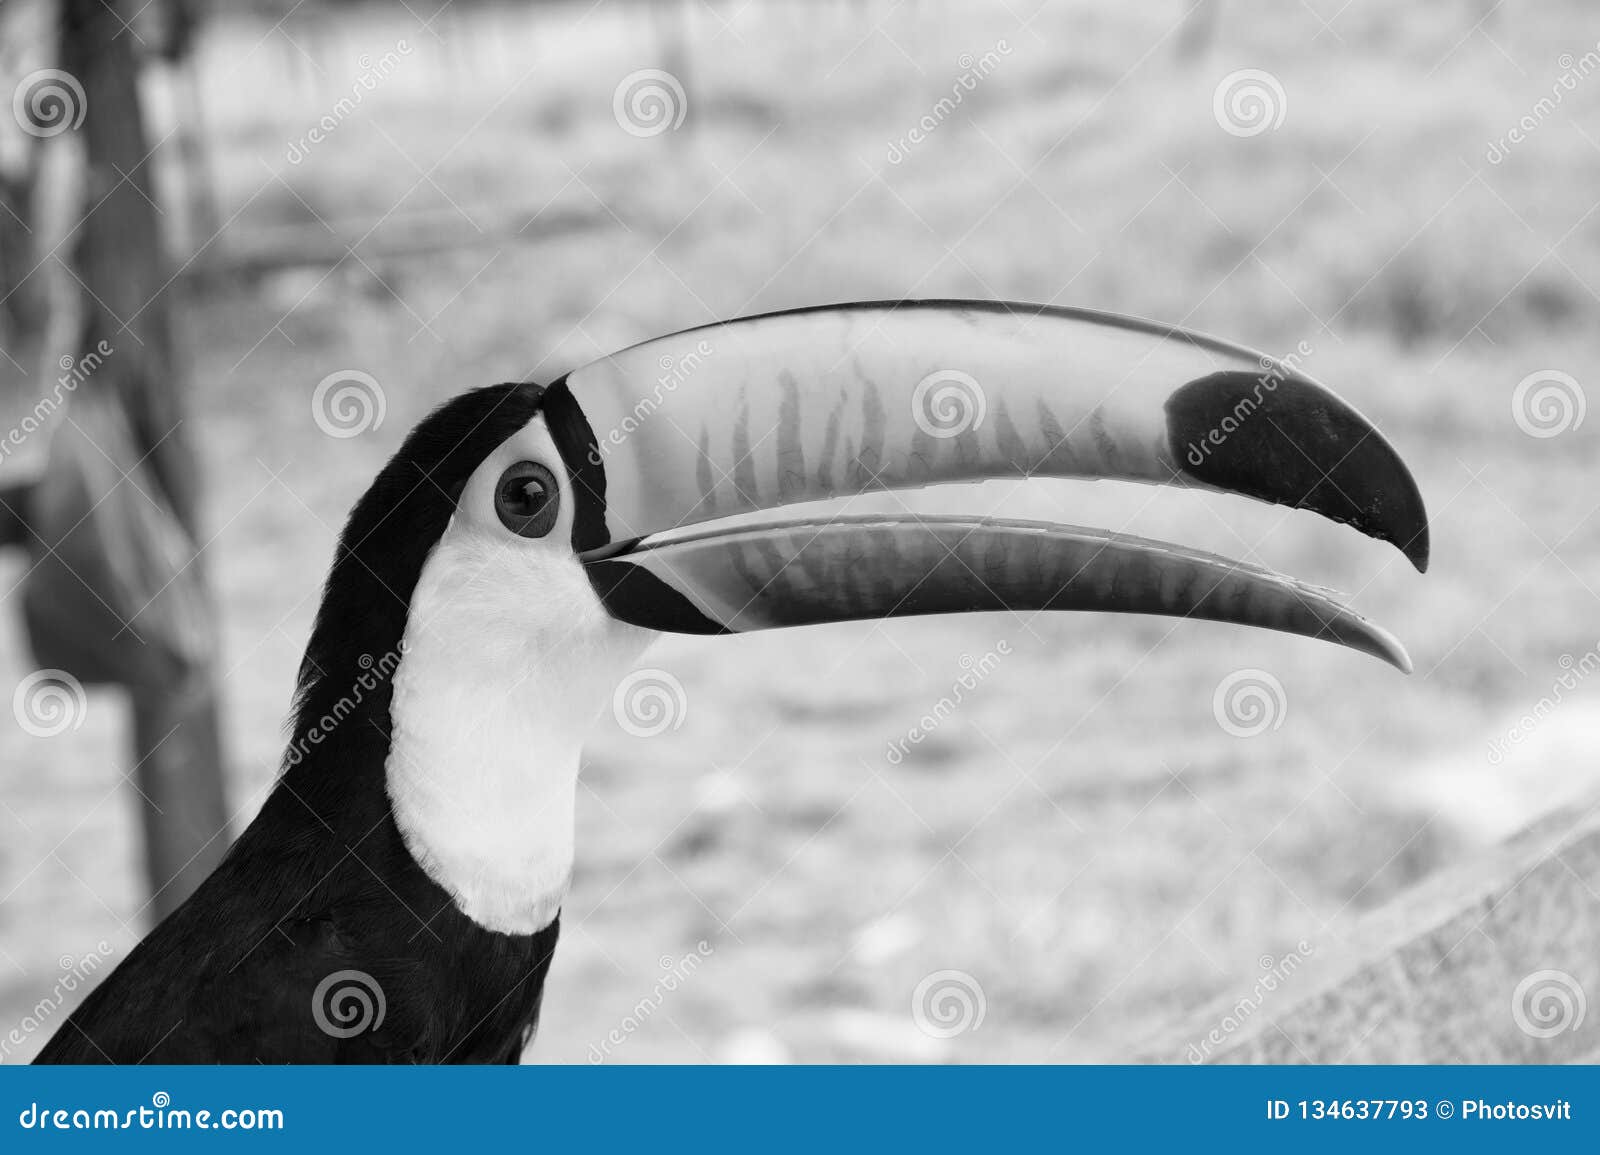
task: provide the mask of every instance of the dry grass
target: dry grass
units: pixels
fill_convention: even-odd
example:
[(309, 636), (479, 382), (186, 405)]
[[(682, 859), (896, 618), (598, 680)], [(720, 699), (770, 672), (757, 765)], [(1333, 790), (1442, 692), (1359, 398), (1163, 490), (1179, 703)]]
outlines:
[[(650, 660), (683, 681), (690, 706), (681, 730), (645, 741), (607, 724), (592, 742), (580, 806), (580, 860), (536, 1059), (579, 1061), (653, 989), (661, 958), (711, 944), (712, 960), (614, 1053), (625, 1062), (784, 1054), (801, 1059), (1113, 1060), (1184, 1008), (1252, 982), (1259, 955), (1335, 941), (1359, 912), (1529, 816), (1591, 773), (1567, 755), (1489, 768), (1485, 743), (1550, 689), (1561, 656), (1593, 648), (1600, 531), (1584, 467), (1595, 459), (1592, 425), (1546, 441), (1524, 435), (1510, 417), (1511, 388), (1533, 370), (1591, 371), (1600, 244), (1594, 213), (1600, 76), (1587, 79), (1504, 165), (1486, 164), (1483, 150), (1551, 90), (1560, 54), (1594, 47), (1583, 4), (1522, 6), (1477, 29), (1478, 5), (1353, 3), (1316, 18), (1306, 7), (1235, 3), (1208, 58), (1176, 61), (1169, 7), (1011, 3), (697, 5), (682, 52), (621, 5), (462, 15), (435, 38), (408, 18), (360, 14), (319, 39), (329, 92), (404, 35), (414, 53), (303, 165), (285, 164), (284, 147), (336, 97), (261, 98), (295, 53), (242, 22), (219, 26), (206, 51), (229, 239), (398, 212), (615, 211), (622, 222), (560, 238), (395, 261), (368, 245), (334, 269), (294, 269), (193, 300), (188, 322), (210, 479), (211, 562), (224, 599), (236, 794), (248, 813), (272, 778), (293, 671), (341, 515), (410, 423), (449, 392), (496, 379), (539, 377), (636, 338), (720, 316), (822, 300), (960, 294), (1087, 304), (1179, 321), (1281, 352), (1309, 342), (1308, 368), (1376, 419), (1414, 467), (1434, 515), (1435, 565), (1426, 577), (1350, 531), (1232, 499), (1063, 482), (1031, 496), (992, 486), (965, 498), (979, 507), (1131, 529), (1252, 558), (1343, 589), (1407, 640), (1419, 669), (1410, 681), (1326, 645), (1218, 627), (1131, 619), (983, 617), (661, 645)], [(18, 1019), (54, 981), (57, 956), (134, 940), (140, 896), (116, 702), (98, 696), (84, 729), (46, 743), (0, 728), (0, 1027)], [(677, 135), (639, 141), (612, 120), (611, 89), (665, 52), (685, 75), (690, 117)], [(941, 1044), (915, 1031), (906, 1008), (918, 979), (943, 967), (976, 975), (989, 1002), (982, 1029)], [(350, 442), (321, 437), (310, 419), (310, 388), (342, 367), (374, 373), (390, 400), (383, 428)], [(1283, 728), (1253, 740), (1229, 738), (1211, 718), (1212, 689), (1244, 665), (1273, 671), (1289, 694)], [(1289, 96), (1282, 128), (1247, 140), (1223, 134), (1211, 114), (1217, 80), (1243, 66), (1271, 69)], [(891, 766), (883, 750), (950, 688), (961, 658), (1005, 638), (1015, 652), (911, 760)], [(962, 108), (897, 166), (884, 153), (951, 87), (959, 54), (988, 52), (1003, 37), (1012, 51)], [(0, 685), (28, 668), (9, 614)], [(1595, 716), (1574, 700), (1542, 732), (1558, 751), (1560, 728)], [(482, 30), (497, 22), (506, 48), (486, 53)]]

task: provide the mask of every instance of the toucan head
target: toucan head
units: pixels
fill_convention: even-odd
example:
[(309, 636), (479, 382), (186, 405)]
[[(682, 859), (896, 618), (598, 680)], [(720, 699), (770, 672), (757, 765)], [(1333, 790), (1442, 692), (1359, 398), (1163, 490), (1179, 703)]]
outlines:
[[(656, 632), (718, 634), (892, 616), (977, 611), (1085, 610), (1184, 616), (1263, 627), (1338, 642), (1409, 670), (1401, 644), (1325, 591), (1279, 573), (1178, 546), (1080, 526), (965, 516), (887, 515), (817, 517), (785, 508), (855, 494), (994, 479), (1099, 478), (1214, 489), (1316, 512), (1399, 548), (1420, 571), (1428, 560), (1428, 524), (1418, 488), (1394, 449), (1363, 415), (1293, 366), (1211, 337), (1111, 315), (1037, 306), (947, 301), (842, 305), (753, 317), (650, 340), (576, 370), (549, 386), (501, 385), (455, 398), (420, 424), (358, 505), (344, 536), (307, 662), (325, 673), (328, 626), (361, 619), (410, 644), (395, 680), (393, 729), (410, 762), (478, 764), (497, 755), (463, 719), (476, 714), (522, 715), (523, 695), (536, 695), (544, 728), (494, 740), (565, 759), (627, 666)], [(405, 789), (415, 824), (451, 804), (452, 778), (415, 772)], [(432, 856), (462, 858), (457, 874), (482, 874), (482, 822), (463, 825), (454, 851), (434, 832)], [(514, 784), (483, 803), (510, 812), (520, 803)], [(526, 831), (510, 831), (504, 853), (514, 859)]]
[(1428, 558), (1428, 523), (1415, 481), (1388, 442), (1359, 412), (1291, 366), (1213, 338), (1112, 315), (985, 302), (911, 302), (822, 307), (713, 325), (642, 343), (577, 370), (548, 388), (507, 387), (500, 405), (525, 421), (486, 453), (461, 483), (444, 541), (482, 560), (481, 582), (525, 589), (530, 607), (558, 629), (602, 612), (617, 622), (656, 631), (713, 634), (889, 616), (988, 610), (1095, 610), (1187, 616), (1265, 627), (1342, 643), (1407, 669), (1405, 652), (1390, 635), (1313, 587), (1267, 570), (1172, 545), (1077, 526), (954, 516), (795, 516), (785, 506), (867, 492), (1006, 478), (1078, 477), (1202, 487), (1311, 510), (1395, 545), (1421, 570)]

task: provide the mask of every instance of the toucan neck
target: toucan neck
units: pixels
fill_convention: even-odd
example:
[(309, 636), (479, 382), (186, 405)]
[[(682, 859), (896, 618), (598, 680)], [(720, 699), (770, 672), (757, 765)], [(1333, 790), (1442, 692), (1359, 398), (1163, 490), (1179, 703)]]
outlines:
[(484, 928), (511, 934), (530, 934), (552, 923), (567, 892), (573, 862), (575, 809), (583, 726), (535, 707), (527, 683), (507, 693), (504, 683), (488, 676), (469, 651), (423, 641), (412, 647), (396, 678), (391, 745), (385, 767), (386, 791), (406, 847), (425, 872), (449, 893), (462, 912)]
[(625, 670), (648, 643), (649, 634), (616, 624), (595, 604), (554, 607), (522, 591), (507, 591), (476, 579), (486, 570), (480, 546), (447, 536), (430, 557), (414, 593), (395, 676), (385, 782), (397, 824), (414, 859), (475, 923), (502, 933), (530, 934), (552, 923), (568, 890), (574, 857), (575, 804), (583, 742)]

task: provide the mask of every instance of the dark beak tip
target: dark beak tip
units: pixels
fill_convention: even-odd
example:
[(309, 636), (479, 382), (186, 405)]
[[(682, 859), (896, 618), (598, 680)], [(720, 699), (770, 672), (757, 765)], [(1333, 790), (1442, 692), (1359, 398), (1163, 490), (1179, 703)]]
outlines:
[(1419, 573), (1426, 573), (1429, 567), (1430, 559), (1430, 548), (1429, 533), (1425, 523), (1423, 528), (1403, 549), (1405, 554)]
[(1229, 490), (1269, 502), (1311, 510), (1397, 547), (1419, 572), (1427, 572), (1430, 548), (1428, 519), (1419, 486), (1395, 450), (1360, 413), (1323, 387), (1283, 371), (1223, 371), (1185, 384), (1165, 404), (1171, 453), (1189, 477), (1208, 486)]

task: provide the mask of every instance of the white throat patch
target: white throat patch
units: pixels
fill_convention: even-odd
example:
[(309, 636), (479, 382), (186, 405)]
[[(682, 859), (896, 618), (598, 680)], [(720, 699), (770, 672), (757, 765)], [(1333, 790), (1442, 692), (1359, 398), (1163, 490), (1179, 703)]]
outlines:
[(549, 537), (528, 541), (504, 532), (492, 515), (482, 516), (484, 497), (508, 462), (554, 452), (540, 420), (491, 455), (468, 483), (454, 518), (427, 559), (410, 602), (403, 657), (395, 673), (386, 787), (405, 844), (427, 874), (450, 893), (464, 914), (487, 929), (510, 934), (532, 934), (553, 922), (570, 884), (573, 857), (575, 792), (583, 739), (624, 673), (655, 637), (651, 632), (619, 623), (603, 610), (570, 546), (570, 500)]

